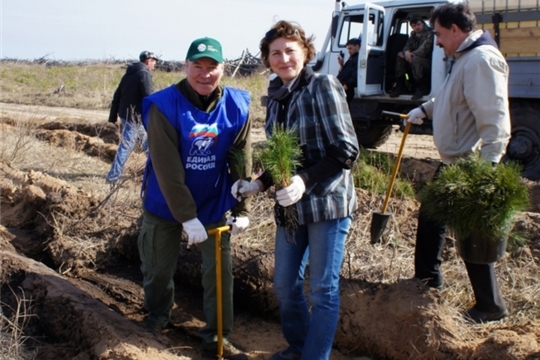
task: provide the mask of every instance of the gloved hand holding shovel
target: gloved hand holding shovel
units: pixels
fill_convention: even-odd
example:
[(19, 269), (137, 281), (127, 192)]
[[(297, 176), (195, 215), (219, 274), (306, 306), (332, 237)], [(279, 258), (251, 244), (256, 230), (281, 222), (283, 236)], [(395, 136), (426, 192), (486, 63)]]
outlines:
[(423, 119), (427, 117), (425, 110), (424, 110), (422, 105), (416, 108), (415, 108), (408, 113), (404, 118), (404, 126), (408, 123), (419, 125), (423, 124)]

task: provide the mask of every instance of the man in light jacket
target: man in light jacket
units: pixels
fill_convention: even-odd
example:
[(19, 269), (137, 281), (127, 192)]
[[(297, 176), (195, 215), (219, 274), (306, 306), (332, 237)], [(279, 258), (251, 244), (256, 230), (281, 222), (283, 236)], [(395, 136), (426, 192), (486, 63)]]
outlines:
[[(475, 30), (476, 22), (474, 14), (467, 6), (460, 4), (445, 4), (434, 10), (430, 20), (433, 26), (437, 45), (443, 48), (451, 63), (446, 79), (436, 96), (410, 112), (408, 121), (420, 125), (425, 117), (432, 117), (434, 141), (442, 161), (442, 166), (454, 163), (458, 158), (479, 150), (481, 157), (497, 164), (503, 155), (510, 138), (511, 126), (508, 103), (508, 67), (506, 62), (489, 33), (481, 30)], [(493, 264), (475, 264), (464, 261), (477, 303), (464, 314), (467, 319), (477, 323), (498, 320), (507, 316), (508, 312), (498, 286)], [(415, 254), (415, 277), (424, 280), (428, 286), (439, 288), (442, 286), (442, 275), (440, 270), (442, 251), (445, 239), (446, 229), (444, 225), (430, 221), (420, 207)]]

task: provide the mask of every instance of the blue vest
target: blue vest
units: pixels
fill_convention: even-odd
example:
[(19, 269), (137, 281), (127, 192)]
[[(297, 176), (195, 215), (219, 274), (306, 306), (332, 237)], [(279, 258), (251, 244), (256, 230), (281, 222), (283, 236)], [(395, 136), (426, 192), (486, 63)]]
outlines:
[[(224, 87), (223, 95), (217, 104), (214, 110), (208, 113), (200, 110), (190, 103), (174, 85), (144, 98), (143, 103), (143, 125), (147, 128), (150, 109), (152, 104), (156, 105), (178, 133), (179, 152), (185, 171), (185, 184), (189, 189), (197, 207), (197, 218), (204, 224), (214, 223), (220, 220), (226, 212), (232, 208), (237, 202), (230, 192), (232, 182), (226, 157), (241, 129), (247, 121), (249, 106), (249, 96), (247, 92), (241, 90)], [(172, 221), (177, 221), (173, 216), (159, 187), (150, 156), (149, 157), (146, 166), (142, 190), (145, 194), (144, 206), (147, 211), (162, 218)]]

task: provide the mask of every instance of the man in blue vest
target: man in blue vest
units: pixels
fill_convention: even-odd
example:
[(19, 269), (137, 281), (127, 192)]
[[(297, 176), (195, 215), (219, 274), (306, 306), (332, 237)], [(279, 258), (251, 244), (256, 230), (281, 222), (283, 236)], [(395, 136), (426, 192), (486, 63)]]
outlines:
[[(248, 205), (245, 201), (238, 202), (231, 194), (231, 186), (237, 179), (248, 177), (251, 173), (251, 148), (249, 110), (250, 98), (246, 91), (220, 86), (224, 69), (221, 45), (217, 40), (210, 38), (201, 38), (192, 42), (187, 54), (185, 63), (186, 79), (143, 99), (143, 122), (148, 134), (149, 156), (143, 181), (143, 221), (138, 243), (145, 296), (145, 306), (149, 312), (145, 329), (157, 334), (168, 324), (174, 301), (174, 276), (183, 231), (187, 234), (188, 246), (197, 245), (202, 254), (202, 283), (204, 290), (204, 311), (206, 323), (200, 332), (203, 343), (203, 357), (217, 359), (217, 335), (215, 240), (208, 236), (207, 230), (230, 224), (234, 235), (246, 229), (250, 223), (247, 217)], [(226, 231), (222, 236), (222, 266), (224, 359), (247, 359), (246, 355), (239, 352), (226, 340), (233, 326), (233, 281), (230, 239), (230, 234)], [(231, 217), (225, 217), (230, 209)]]

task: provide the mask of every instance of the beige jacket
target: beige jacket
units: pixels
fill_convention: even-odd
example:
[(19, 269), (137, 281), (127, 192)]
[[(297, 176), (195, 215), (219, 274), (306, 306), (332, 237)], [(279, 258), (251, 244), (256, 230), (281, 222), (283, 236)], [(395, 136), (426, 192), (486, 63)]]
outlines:
[(504, 58), (498, 49), (489, 43), (494, 43), (489, 34), (477, 29), (459, 47), (456, 52), (455, 61), (440, 90), (434, 98), (423, 104), (428, 116), (433, 118), (433, 131), (434, 141), (443, 163), (449, 164), (454, 162), (458, 158), (480, 149), (481, 157), (493, 162), (498, 163), (504, 153), (510, 138), (511, 126), (508, 104), (508, 67)]

